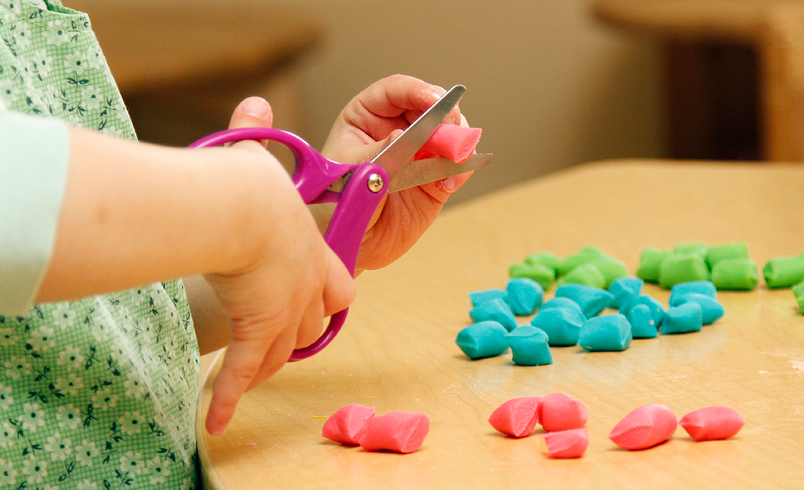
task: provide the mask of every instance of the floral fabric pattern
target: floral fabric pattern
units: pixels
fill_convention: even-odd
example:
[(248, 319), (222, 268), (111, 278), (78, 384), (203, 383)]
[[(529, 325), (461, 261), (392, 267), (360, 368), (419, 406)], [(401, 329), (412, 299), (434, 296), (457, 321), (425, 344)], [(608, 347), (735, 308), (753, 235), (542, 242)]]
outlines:
[[(196, 447), (194, 429), (199, 376), (199, 354), (183, 283), (177, 281), (71, 302), (35, 305), (24, 318), (0, 317), (0, 488), (35, 489), (196, 488)], [(0, 0), (0, 106), (26, 113), (62, 119), (71, 124), (130, 139), (136, 138), (130, 119), (91, 28), (89, 17), (50, 0), (47, 11), (23, 0)]]

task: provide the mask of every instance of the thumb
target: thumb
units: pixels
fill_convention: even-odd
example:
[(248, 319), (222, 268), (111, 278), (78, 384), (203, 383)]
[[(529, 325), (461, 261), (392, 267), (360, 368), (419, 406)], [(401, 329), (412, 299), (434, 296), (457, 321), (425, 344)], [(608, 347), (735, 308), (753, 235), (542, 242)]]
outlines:
[[(260, 127), (271, 128), (273, 121), (273, 114), (271, 106), (264, 98), (253, 96), (243, 100), (235, 109), (230, 119), (229, 129), (233, 129), (253, 127)], [(261, 145), (262, 149), (266, 148), (267, 141), (260, 142), (244, 142), (238, 143), (238, 146), (253, 145), (257, 144)]]

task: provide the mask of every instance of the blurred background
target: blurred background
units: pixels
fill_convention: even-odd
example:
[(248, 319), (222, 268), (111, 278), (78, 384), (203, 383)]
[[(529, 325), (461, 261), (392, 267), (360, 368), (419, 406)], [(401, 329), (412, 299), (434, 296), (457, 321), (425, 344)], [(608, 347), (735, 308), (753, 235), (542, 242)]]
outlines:
[[(479, 173), (450, 200), (451, 204), (580, 163), (611, 158), (657, 158), (762, 159), (759, 60), (755, 46), (760, 28), (752, 24), (745, 32), (702, 30), (688, 17), (674, 18), (661, 4), (694, 10), (704, 4), (714, 4), (712, 12), (734, 12), (720, 0), (605, 0), (227, 0), (63, 0), (66, 6), (87, 12), (125, 98), (141, 140), (183, 146), (207, 134), (225, 128), (234, 105), (249, 95), (263, 95), (274, 105), (275, 127), (293, 131), (320, 149), (337, 114), (351, 98), (374, 81), (395, 73), (405, 73), (445, 87), (461, 82), (469, 88), (460, 106), (472, 126), (484, 128), (478, 151), (495, 153), (493, 165)], [(731, 0), (730, 6), (751, 2), (770, 5), (770, 0)]]

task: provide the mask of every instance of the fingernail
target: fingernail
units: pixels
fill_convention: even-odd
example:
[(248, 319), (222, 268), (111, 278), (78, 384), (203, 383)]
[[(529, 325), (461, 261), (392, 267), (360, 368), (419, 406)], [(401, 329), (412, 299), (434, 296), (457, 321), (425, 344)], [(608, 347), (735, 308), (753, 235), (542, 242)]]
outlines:
[(440, 187), (446, 192), (450, 194), (456, 191), (456, 180), (452, 177), (447, 177), (438, 182)]
[(242, 101), (240, 109), (244, 113), (261, 118), (267, 116), (270, 111), (270, 107), (264, 99), (257, 97), (251, 97)]

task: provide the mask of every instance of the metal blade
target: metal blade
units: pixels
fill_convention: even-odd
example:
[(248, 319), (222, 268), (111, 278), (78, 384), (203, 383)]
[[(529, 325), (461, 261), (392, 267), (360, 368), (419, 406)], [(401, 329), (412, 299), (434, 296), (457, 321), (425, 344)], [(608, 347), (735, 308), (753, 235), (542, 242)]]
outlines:
[(389, 191), (390, 193), (413, 187), (470, 171), (484, 168), (490, 164), (493, 154), (474, 154), (466, 161), (462, 163), (457, 163), (445, 158), (438, 158), (418, 160), (411, 162), (392, 179)]
[(456, 85), (448, 91), (381, 152), (370, 161), (383, 166), (392, 182), (402, 167), (412, 160), (414, 156), (456, 105), (466, 90), (463, 85)]

